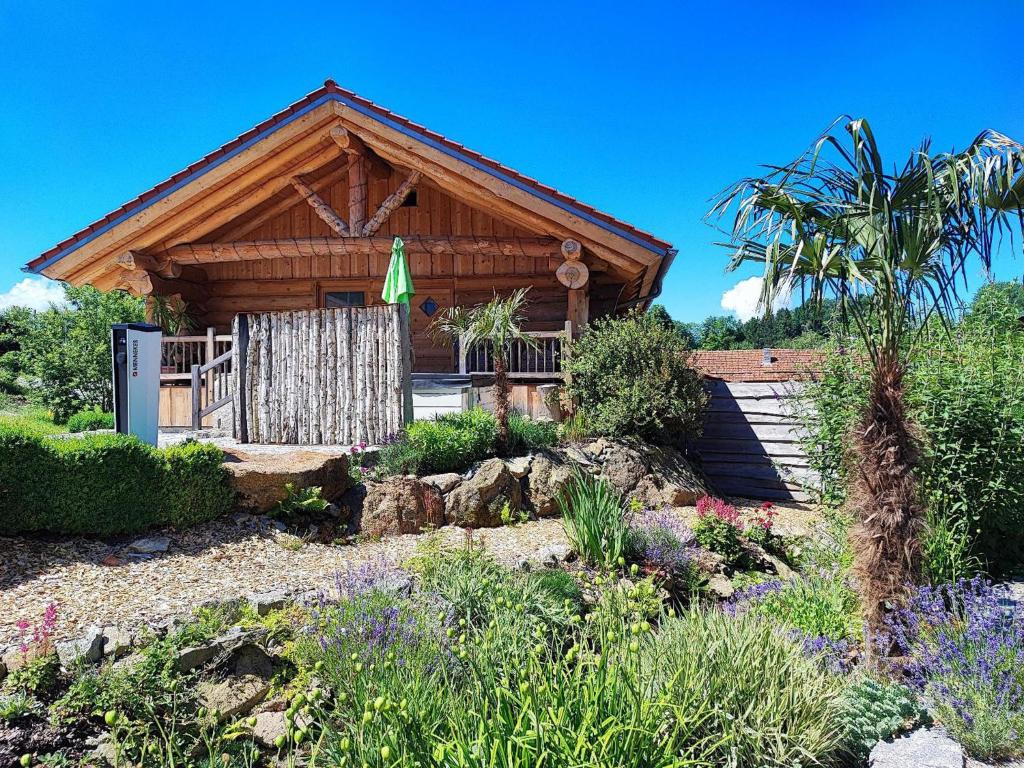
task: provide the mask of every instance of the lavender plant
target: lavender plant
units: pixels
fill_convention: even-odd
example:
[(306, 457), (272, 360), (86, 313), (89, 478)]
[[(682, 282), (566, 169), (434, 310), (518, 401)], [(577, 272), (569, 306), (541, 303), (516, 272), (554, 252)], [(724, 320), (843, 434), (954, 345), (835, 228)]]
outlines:
[(925, 586), (914, 591), (905, 607), (890, 618), (883, 642), (893, 644), (908, 660), (906, 671), (910, 681), (921, 693), (930, 711), (973, 756), (986, 760), (1014, 757), (1024, 753), (1024, 611), (1010, 601), (1005, 590), (979, 578), (937, 587)]
[(697, 546), (693, 532), (681, 521), (666, 510), (644, 510), (632, 517), (627, 537), (626, 548), (627, 558), (657, 572), (678, 593), (692, 593), (698, 590), (703, 579), (695, 561)]

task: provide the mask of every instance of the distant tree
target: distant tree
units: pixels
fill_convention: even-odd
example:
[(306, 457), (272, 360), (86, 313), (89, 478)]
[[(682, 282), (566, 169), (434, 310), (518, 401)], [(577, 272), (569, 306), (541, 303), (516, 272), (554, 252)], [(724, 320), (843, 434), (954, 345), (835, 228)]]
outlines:
[(707, 318), (700, 324), (698, 334), (701, 349), (710, 350), (722, 350), (742, 348), (744, 340), (741, 323), (733, 316), (712, 316)]
[(1012, 282), (992, 282), (981, 287), (969, 305), (964, 321), (973, 329), (985, 328), (997, 334), (1024, 332), (1024, 284), (1012, 280)]
[(22, 387), (19, 381), (24, 371), (23, 350), (24, 341), (28, 336), (35, 321), (35, 312), (29, 308), (14, 306), (0, 312), (0, 393), (21, 394)]
[(678, 334), (683, 341), (685, 348), (689, 350), (696, 349), (698, 345), (695, 333), (692, 328), (692, 324), (674, 320), (663, 305), (655, 304), (650, 309), (650, 314), (659, 321), (663, 323), (666, 327), (671, 328)]
[(65, 285), (66, 307), (53, 307), (37, 314), (23, 343), (21, 357), (25, 372), (33, 381), (32, 397), (53, 412), (55, 421), (62, 423), (75, 412), (95, 406), (105, 411), (112, 410), (110, 326), (115, 323), (143, 321), (144, 317), (143, 301), (119, 291), (101, 292), (89, 286), (76, 287)]

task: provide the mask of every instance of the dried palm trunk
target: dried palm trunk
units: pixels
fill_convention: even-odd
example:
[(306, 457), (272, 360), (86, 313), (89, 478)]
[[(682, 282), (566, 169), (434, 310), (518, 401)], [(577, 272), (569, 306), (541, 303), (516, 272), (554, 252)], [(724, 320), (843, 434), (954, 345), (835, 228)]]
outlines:
[(859, 580), (865, 621), (873, 632), (882, 629), (887, 609), (899, 604), (906, 596), (908, 588), (918, 579), (921, 565), (921, 538), (925, 514), (919, 499), (913, 470), (919, 457), (919, 442), (906, 411), (903, 386), (905, 366), (894, 353), (882, 357), (872, 369), (869, 404), (854, 435), (853, 448), (857, 460), (848, 502), (856, 523), (850, 535), (854, 554), (854, 572)]
[(499, 453), (503, 454), (507, 453), (509, 438), (509, 389), (506, 360), (504, 350), (495, 348), (493, 356), (494, 361), (495, 415), (497, 423), (497, 445)]

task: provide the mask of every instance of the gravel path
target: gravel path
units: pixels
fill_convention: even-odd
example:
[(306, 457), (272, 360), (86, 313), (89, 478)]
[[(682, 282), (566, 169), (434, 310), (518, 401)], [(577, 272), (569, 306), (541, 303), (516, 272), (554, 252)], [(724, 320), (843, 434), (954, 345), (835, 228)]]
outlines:
[[(14, 641), (17, 621), (37, 622), (50, 601), (58, 603), (57, 640), (79, 637), (89, 625), (117, 625), (128, 629), (188, 614), (194, 607), (213, 600), (225, 600), (278, 589), (304, 591), (329, 587), (336, 571), (382, 557), (398, 564), (408, 558), (427, 535), (436, 535), (449, 545), (464, 546), (467, 533), (461, 528), (446, 526), (434, 534), (406, 535), (352, 545), (334, 545), (306, 542), (299, 549), (287, 548), (297, 540), (268, 527), (267, 519), (238, 514), (180, 532), (163, 532), (171, 540), (167, 552), (146, 560), (105, 566), (105, 558), (121, 556), (130, 540), (114, 543), (73, 539), (57, 541), (0, 537), (0, 649)], [(516, 526), (476, 531), (473, 537), (498, 561), (509, 565), (549, 545), (566, 543), (560, 519), (545, 519)], [(787, 535), (809, 535), (819, 518), (816, 509), (803, 505), (778, 505), (777, 528)], [(691, 507), (672, 510), (683, 521), (692, 525), (696, 511)], [(739, 507), (748, 514), (752, 507)]]
[[(329, 587), (337, 570), (381, 557), (399, 563), (413, 554), (426, 535), (406, 535), (352, 545), (329, 545), (307, 542), (294, 551), (283, 546), (295, 538), (268, 529), (256, 518), (245, 517), (240, 523), (228, 518), (178, 533), (168, 533), (171, 543), (168, 551), (149, 560), (106, 566), (103, 559), (120, 554), (125, 545), (81, 540), (55, 542), (0, 537), (0, 649), (14, 641), (18, 619), (38, 622), (50, 601), (58, 604), (57, 640), (76, 637), (89, 625), (115, 625), (131, 628), (186, 614), (194, 607), (210, 600), (224, 600), (282, 588), (304, 591)], [(566, 541), (560, 520), (548, 519), (515, 526), (475, 532), (475, 536), (497, 560), (509, 564), (547, 545)], [(465, 530), (448, 526), (435, 533), (452, 546), (466, 543)]]

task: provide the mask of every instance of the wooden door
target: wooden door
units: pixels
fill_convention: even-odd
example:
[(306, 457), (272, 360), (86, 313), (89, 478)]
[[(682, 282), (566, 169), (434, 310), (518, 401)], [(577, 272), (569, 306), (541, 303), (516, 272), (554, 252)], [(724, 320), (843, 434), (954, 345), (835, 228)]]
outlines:
[(445, 344), (435, 344), (431, 337), (430, 328), (432, 321), (443, 311), (451, 307), (453, 300), (453, 290), (449, 288), (420, 288), (410, 301), (410, 316), (414, 353), (413, 372), (429, 372), (448, 373), (456, 371), (452, 346)]

